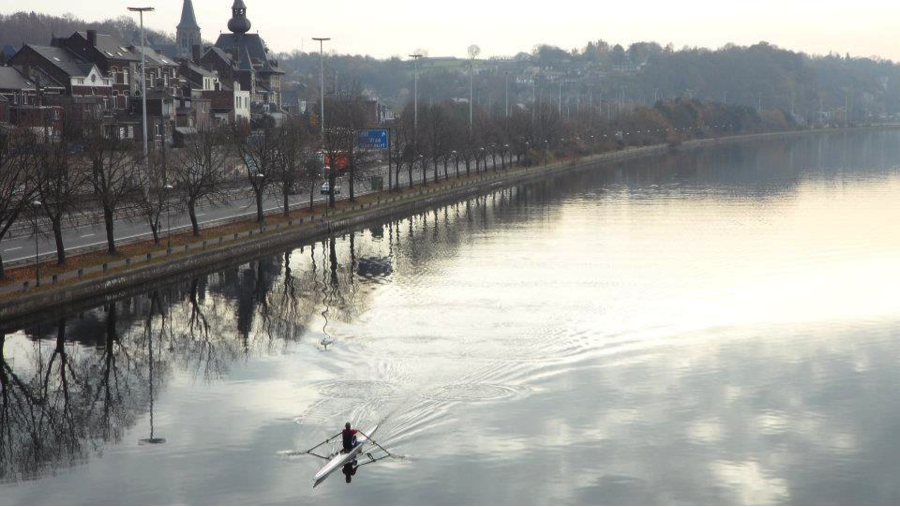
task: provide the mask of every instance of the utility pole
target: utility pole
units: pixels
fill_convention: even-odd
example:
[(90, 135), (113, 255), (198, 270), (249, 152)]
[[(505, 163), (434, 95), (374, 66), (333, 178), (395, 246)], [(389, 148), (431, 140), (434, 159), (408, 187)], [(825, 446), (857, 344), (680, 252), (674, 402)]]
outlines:
[(128, 11), (138, 12), (140, 20), (141, 40), (141, 73), (142, 95), (142, 108), (143, 142), (143, 151), (145, 160), (147, 159), (148, 153), (147, 111), (146, 88), (145, 57), (145, 37), (143, 19), (144, 12), (151, 12), (155, 10), (153, 7), (128, 7)]
[(329, 38), (320, 38), (314, 37), (312, 40), (320, 42), (320, 118), (319, 120), (323, 137), (325, 133), (325, 114), (324, 91), (324, 55), (323, 46), (324, 42), (332, 40)]

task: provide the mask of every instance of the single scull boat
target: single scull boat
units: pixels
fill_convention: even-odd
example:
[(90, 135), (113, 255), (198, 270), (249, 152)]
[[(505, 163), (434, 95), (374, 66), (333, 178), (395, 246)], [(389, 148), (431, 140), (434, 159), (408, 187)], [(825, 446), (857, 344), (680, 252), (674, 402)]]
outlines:
[[(326, 479), (331, 473), (356, 459), (363, 449), (363, 445), (370, 439), (360, 433), (360, 435), (357, 440), (357, 444), (353, 449), (346, 453), (342, 450), (333, 456), (326, 465), (315, 474), (315, 485), (317, 485)], [(378, 427), (377, 424), (373, 429), (366, 434), (370, 436), (374, 434)]]

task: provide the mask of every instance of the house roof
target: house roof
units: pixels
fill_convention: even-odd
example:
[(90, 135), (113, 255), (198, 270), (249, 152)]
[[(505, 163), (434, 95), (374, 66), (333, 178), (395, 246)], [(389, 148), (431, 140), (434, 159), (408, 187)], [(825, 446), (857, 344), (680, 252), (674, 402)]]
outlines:
[(232, 63), (232, 59), (230, 54), (222, 49), (217, 47), (210, 47), (207, 53), (211, 52), (227, 63), (231, 65)]
[[(111, 35), (98, 33), (96, 36), (96, 44), (95, 48), (106, 57), (112, 59), (135, 61), (140, 61), (140, 54), (134, 51), (128, 46), (117, 38)], [(86, 41), (87, 37), (86, 32), (75, 32)]]
[(227, 51), (234, 49), (238, 49), (241, 53), (245, 47), (251, 58), (260, 61), (267, 60), (268, 56), (265, 45), (259, 34), (220, 34), (214, 46)]
[[(151, 47), (146, 45), (145, 50), (145, 54), (146, 64), (152, 66), (177, 66), (178, 64), (167, 56), (160, 53)], [(140, 60), (141, 48), (140, 46), (134, 46), (130, 48), (138, 55), (138, 60)]]
[(82, 59), (70, 51), (60, 47), (33, 45), (25, 45), (30, 48), (58, 68), (70, 76), (87, 76), (95, 65)]
[(177, 59), (178, 55), (178, 47), (174, 44), (156, 44), (152, 45), (147, 45), (157, 52), (168, 57), (173, 60)]
[(250, 57), (248, 49), (245, 46), (243, 49), (238, 67), (240, 70), (247, 71), (252, 71), (253, 69), (252, 61)]
[(0, 89), (15, 90), (36, 90), (36, 84), (28, 79), (15, 68), (3, 66), (5, 67), (0, 67)]
[(192, 62), (188, 61), (182, 61), (181, 63), (182, 67), (184, 67), (204, 77), (217, 78), (217, 74), (207, 69)]

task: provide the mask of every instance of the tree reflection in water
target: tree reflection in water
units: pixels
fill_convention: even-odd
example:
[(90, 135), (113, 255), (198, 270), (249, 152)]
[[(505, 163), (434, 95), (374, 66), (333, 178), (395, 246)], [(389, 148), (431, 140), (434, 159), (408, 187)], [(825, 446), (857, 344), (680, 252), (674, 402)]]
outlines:
[[(230, 368), (256, 356), (281, 353), (310, 334), (328, 344), (342, 323), (353, 322), (372, 307), (372, 294), (392, 279), (399, 257), (408, 276), (417, 276), (418, 266), (454, 253), (464, 237), (490, 227), (495, 212), (483, 196), (455, 206), (452, 218), (449, 208), (430, 210), (405, 220), (392, 221), (366, 232), (354, 232), (180, 283), (75, 315), (35, 325), (17, 333), (0, 334), (0, 482), (37, 479), (60, 468), (76, 465), (120, 441), (139, 423), (147, 430), (134, 440), (143, 443), (162, 443), (154, 416), (175, 369), (205, 382), (215, 382), (228, 375)], [(512, 206), (521, 192), (509, 190), (496, 206)], [(6, 353), (17, 355), (14, 368)]]

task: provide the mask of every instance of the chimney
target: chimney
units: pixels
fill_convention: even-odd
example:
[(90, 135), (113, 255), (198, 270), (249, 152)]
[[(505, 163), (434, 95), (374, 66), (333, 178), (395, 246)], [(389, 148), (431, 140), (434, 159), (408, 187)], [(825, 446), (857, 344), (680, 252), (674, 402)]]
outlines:
[(87, 40), (88, 44), (92, 47), (96, 47), (97, 31), (95, 30), (87, 30)]

